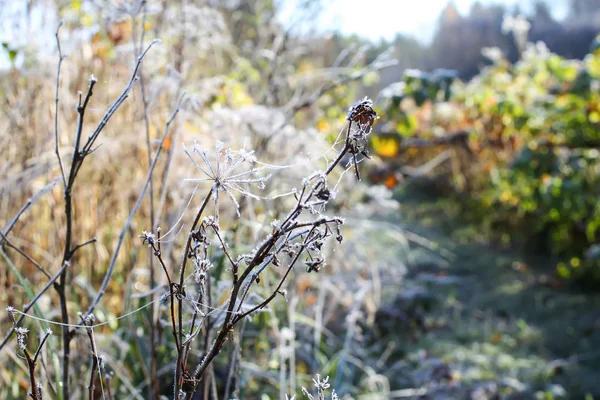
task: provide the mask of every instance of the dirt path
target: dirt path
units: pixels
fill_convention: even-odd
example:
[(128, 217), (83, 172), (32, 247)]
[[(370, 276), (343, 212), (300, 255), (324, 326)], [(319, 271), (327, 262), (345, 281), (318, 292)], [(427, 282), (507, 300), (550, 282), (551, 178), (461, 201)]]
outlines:
[[(390, 380), (393, 390), (412, 388), (426, 388), (428, 398), (517, 399), (600, 398), (600, 295), (580, 293), (566, 289), (542, 272), (551, 270), (543, 259), (529, 260), (518, 254), (500, 251), (490, 246), (474, 243), (475, 234), (442, 226), (439, 221), (444, 218), (421, 203), (417, 206), (403, 204), (403, 219), (409, 221), (410, 230), (436, 243), (439, 247), (434, 252), (414, 245), (403, 287), (382, 307), (378, 316), (379, 339), (389, 355), (382, 370)], [(395, 393), (409, 398), (412, 392), (404, 390)]]

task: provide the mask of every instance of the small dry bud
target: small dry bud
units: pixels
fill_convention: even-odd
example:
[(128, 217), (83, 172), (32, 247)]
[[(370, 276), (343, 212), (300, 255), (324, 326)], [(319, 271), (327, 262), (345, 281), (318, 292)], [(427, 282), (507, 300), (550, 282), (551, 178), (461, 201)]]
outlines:
[(379, 118), (378, 114), (374, 111), (373, 106), (373, 101), (367, 97), (364, 97), (361, 101), (357, 102), (354, 106), (350, 108), (346, 120), (351, 121), (357, 123), (361, 129), (367, 133), (371, 131), (370, 130), (375, 120)]

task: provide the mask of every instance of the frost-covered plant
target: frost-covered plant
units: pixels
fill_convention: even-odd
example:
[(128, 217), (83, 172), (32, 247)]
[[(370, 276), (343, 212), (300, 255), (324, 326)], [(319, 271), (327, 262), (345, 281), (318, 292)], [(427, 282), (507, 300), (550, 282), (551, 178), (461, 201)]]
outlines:
[[(317, 392), (316, 397), (306, 388), (302, 386), (302, 393), (310, 400), (323, 400), (327, 399), (326, 394), (331, 385), (330, 386), (329, 380), (329, 376), (327, 376), (323, 379), (321, 379), (320, 374), (316, 374), (313, 379), (313, 383), (315, 388)], [(329, 399), (334, 400), (338, 400), (339, 398), (334, 388)], [(290, 398), (286, 395), (286, 399), (295, 400), (296, 396), (295, 395)]]
[[(295, 201), (284, 219), (273, 223), (271, 230), (250, 253), (243, 253), (227, 243), (228, 234), (219, 218), (220, 192), (224, 192), (234, 205), (238, 215), (244, 211), (234, 195), (238, 194), (260, 200), (261, 198), (249, 192), (244, 185), (264, 186), (268, 176), (255, 177), (263, 168), (255, 168), (253, 164), (256, 160), (251, 151), (225, 149), (222, 143), (217, 144), (214, 165), (209, 159), (209, 154), (195, 146), (193, 152), (185, 151), (192, 162), (206, 177), (187, 179), (197, 184), (210, 183), (210, 187), (194, 217), (183, 252), (177, 282), (173, 278), (175, 268), (170, 268), (162, 257), (160, 233), (143, 232), (142, 238), (153, 250), (169, 282), (171, 326), (177, 352), (174, 389), (175, 398), (191, 399), (199, 384), (210, 372), (211, 363), (219, 353), (236, 325), (241, 321), (262, 310), (279, 295), (283, 296), (283, 287), (292, 270), (299, 264), (304, 263), (307, 272), (319, 272), (325, 264), (324, 244), (331, 237), (342, 242), (340, 227), (343, 223), (343, 218), (325, 215), (327, 203), (335, 196), (327, 178), (348, 153), (355, 170), (362, 157), (366, 157), (366, 139), (377, 116), (369, 99), (365, 98), (350, 108), (346, 119), (348, 123), (343, 146), (334, 161), (327, 163), (324, 169), (316, 171), (301, 181), (299, 186), (292, 191)], [(209, 254), (223, 254), (232, 280), (227, 299), (221, 304), (215, 303), (211, 290), (211, 277), (207, 272), (211, 264)], [(263, 298), (251, 289), (260, 282), (262, 273), (270, 266), (279, 271), (279, 281), (269, 295)], [(202, 331), (205, 344), (202, 358), (192, 370), (189, 359), (192, 349), (192, 345)], [(186, 266), (191, 258), (194, 268), (193, 275), (198, 285), (188, 284)], [(203, 216), (211, 199), (214, 203), (215, 216)], [(192, 154), (199, 156), (203, 164), (196, 163)], [(189, 316), (184, 316), (186, 308), (190, 303)], [(319, 380), (322, 389), (328, 384)]]
[(210, 181), (212, 184), (211, 193), (214, 198), (215, 206), (215, 215), (218, 220), (219, 213), (218, 209), (219, 201), (219, 193), (224, 192), (234, 205), (238, 216), (240, 216), (240, 206), (234, 195), (236, 193), (259, 200), (261, 198), (246, 190), (243, 185), (254, 184), (260, 189), (265, 189), (265, 183), (270, 177), (270, 175), (262, 177), (252, 177), (258, 172), (264, 168), (254, 168), (243, 171), (238, 170), (246, 164), (252, 165), (256, 160), (253, 151), (225, 149), (223, 142), (218, 141), (215, 148), (216, 159), (214, 167), (211, 164), (207, 151), (198, 147), (197, 142), (194, 146), (193, 153), (198, 154), (204, 164), (201, 166), (195, 161), (190, 152), (186, 149), (183, 150), (193, 163), (206, 177), (202, 178), (189, 178), (184, 181), (197, 183)]
[[(0, 140), (9, 158), (0, 171), (5, 178), (0, 191), (26, 197), (52, 171), (58, 180), (28, 200), (29, 205), (41, 194), (53, 190), (48, 204), (57, 223), (45, 228), (46, 214), (30, 216), (42, 224), (22, 223), (28, 229), (3, 228), (0, 244), (18, 252), (9, 236), (25, 236), (32, 225), (48, 243), (33, 243), (20, 253), (44, 274), (30, 281), (37, 294), (20, 308), (17, 321), (0, 344), (0, 350), (16, 335), (20, 353), (26, 345), (27, 334), (20, 322), (34, 312), (48, 324), (60, 324), (60, 334), (47, 345), (53, 358), (47, 374), (66, 400), (83, 395), (81, 381), (92, 391), (96, 383), (111, 389), (93, 338), (94, 328), (110, 323), (113, 334), (100, 337), (127, 346), (134, 336), (140, 346), (130, 346), (123, 359), (143, 355), (147, 364), (111, 364), (109, 349), (107, 368), (132, 373), (131, 385), (120, 377), (112, 382), (120, 397), (144, 389), (150, 399), (166, 389), (158, 381), (160, 362), (177, 351), (178, 384), (185, 393), (215, 378), (210, 363), (197, 355), (216, 356), (225, 340), (233, 338), (230, 327), (264, 309), (279, 294), (286, 298), (285, 281), (295, 268), (317, 273), (329, 263), (335, 264), (335, 254), (324, 250), (331, 236), (341, 242), (342, 209), (362, 198), (365, 187), (342, 182), (339, 175), (350, 175), (367, 156), (366, 143), (375, 115), (368, 100), (360, 102), (348, 113), (348, 126), (332, 147), (322, 128), (309, 121), (300, 129), (290, 123), (295, 114), (315, 106), (324, 95), (361, 77), (383, 65), (360, 67), (362, 51), (343, 51), (332, 72), (307, 79), (288, 79), (304, 50), (276, 24), (256, 32), (266, 40), (243, 51), (235, 46), (226, 9), (141, 1), (119, 4), (105, 0), (82, 6), (86, 18), (99, 17), (100, 29), (78, 29), (81, 13), (61, 12), (70, 40), (62, 54), (56, 31), (59, 59), (54, 88), (46, 84), (46, 76), (28, 75), (27, 85), (6, 108), (11, 116), (0, 122), (8, 136)], [(180, 219), (190, 232), (166, 241), (158, 226), (169, 225), (182, 214), (176, 204), (192, 190), (204, 193), (201, 210), (193, 220)], [(130, 81), (125, 86), (110, 84), (104, 66), (127, 70), (132, 54), (134, 62)], [(174, 101), (185, 85), (189, 93), (166, 123), (163, 139), (157, 140), (154, 129), (165, 125), (163, 106)], [(141, 308), (116, 318), (114, 307), (105, 314), (99, 305), (123, 298), (123, 313), (141, 298), (150, 320)], [(44, 110), (50, 94), (55, 106), (52, 114), (40, 113), (39, 120), (20, 116), (26, 98), (29, 109)], [(34, 248), (60, 250), (48, 266), (33, 262), (40, 256)], [(90, 336), (92, 368), (87, 368), (88, 352), (79, 351), (82, 330)], [(142, 321), (134, 333), (113, 321), (130, 316)], [(127, 237), (139, 225), (148, 230), (140, 235), (150, 251), (140, 251), (140, 242)], [(121, 126), (122, 112), (135, 118), (125, 134), (106, 125)], [(151, 36), (160, 36), (167, 45), (148, 50), (144, 45)], [(54, 124), (54, 141), (31, 134)], [(172, 336), (162, 334), (165, 323), (160, 304), (167, 304), (167, 326), (173, 325)], [(176, 143), (191, 143), (191, 129), (199, 144), (189, 147), (189, 159)], [(88, 70), (93, 70), (87, 91), (78, 92)], [(168, 126), (181, 108), (182, 117), (171, 133)], [(55, 304), (60, 305), (60, 316), (44, 315)], [(278, 277), (277, 290), (265, 294), (273, 277)], [(144, 122), (147, 143), (136, 136)], [(2, 205), (22, 203), (18, 198), (8, 198)], [(272, 54), (254, 50), (257, 45), (271, 49)], [(73, 320), (82, 303), (88, 308)], [(270, 65), (273, 71), (252, 77)], [(124, 221), (117, 235), (115, 221)], [(71, 290), (74, 281), (85, 290)], [(38, 126), (21, 125), (32, 119)], [(112, 27), (124, 35), (116, 39)], [(265, 55), (274, 61), (263, 66)], [(172, 255), (185, 257), (177, 264)], [(33, 165), (26, 171), (18, 170), (23, 165)], [(135, 293), (126, 293), (131, 282)], [(334, 168), (347, 162), (348, 169)], [(123, 284), (118, 278), (130, 273)], [(52, 143), (55, 155), (45, 147)], [(90, 380), (80, 378), (91, 371)], [(140, 267), (150, 257), (147, 268)], [(295, 297), (294, 287), (286, 287)]]
[(27, 341), (29, 329), (19, 326), (15, 317), (17, 310), (10, 306), (5, 309), (7, 310), (16, 335), (18, 352), (23, 354), (24, 358), (27, 363), (29, 374), (31, 389), (29, 396), (34, 400), (42, 400), (42, 385), (37, 382), (36, 371), (37, 363), (41, 353), (42, 349), (50, 335), (52, 335), (52, 330), (48, 328), (43, 334), (36, 351), (32, 356), (27, 347)]

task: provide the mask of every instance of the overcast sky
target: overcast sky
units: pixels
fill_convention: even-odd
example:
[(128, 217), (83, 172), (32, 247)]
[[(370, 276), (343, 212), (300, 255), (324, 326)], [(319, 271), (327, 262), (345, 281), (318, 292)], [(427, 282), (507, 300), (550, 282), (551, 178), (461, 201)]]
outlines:
[[(322, 0), (325, 7), (325, 12), (322, 18), (321, 25), (328, 30), (338, 30), (344, 33), (355, 33), (373, 40), (384, 38), (391, 39), (399, 32), (411, 35), (422, 41), (427, 42), (431, 39), (439, 16), (449, 0)], [(534, 0), (479, 0), (485, 4), (502, 4), (511, 7), (519, 3), (524, 12), (529, 10)], [(548, 0), (547, 3), (551, 5), (553, 14), (557, 18), (562, 18), (566, 13), (566, 7), (568, 0)], [(466, 14), (476, 0), (454, 0), (454, 3), (462, 14)]]

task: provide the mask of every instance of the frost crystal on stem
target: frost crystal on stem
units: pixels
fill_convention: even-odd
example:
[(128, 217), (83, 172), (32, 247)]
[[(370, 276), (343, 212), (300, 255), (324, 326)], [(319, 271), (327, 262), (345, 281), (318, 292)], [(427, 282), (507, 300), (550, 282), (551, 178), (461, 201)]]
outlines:
[[(216, 149), (216, 159), (214, 163), (210, 162), (207, 151), (198, 147), (196, 142), (191, 152), (184, 148), (186, 154), (194, 164), (206, 177), (202, 178), (193, 178), (185, 179), (186, 182), (193, 182), (197, 183), (211, 181), (213, 182), (213, 196), (215, 200), (215, 207), (218, 207), (218, 192), (223, 191), (234, 205), (238, 216), (240, 216), (240, 206), (233, 193), (236, 192), (242, 195), (255, 199), (260, 200), (260, 197), (246, 190), (243, 186), (250, 184), (256, 185), (261, 190), (265, 188), (265, 184), (271, 175), (260, 177), (253, 177), (257, 172), (262, 171), (265, 167), (257, 168), (251, 168), (256, 160), (253, 151), (247, 151), (243, 149), (235, 151), (230, 148), (224, 149), (223, 142), (217, 142)], [(199, 156), (203, 164), (202, 166), (194, 159), (193, 154)], [(240, 170), (246, 163), (251, 169)]]

